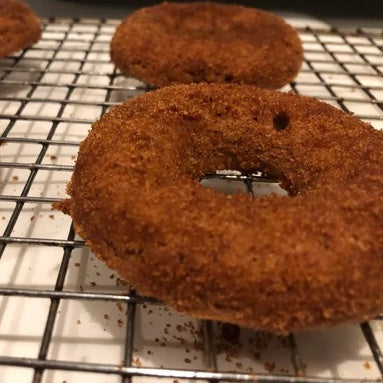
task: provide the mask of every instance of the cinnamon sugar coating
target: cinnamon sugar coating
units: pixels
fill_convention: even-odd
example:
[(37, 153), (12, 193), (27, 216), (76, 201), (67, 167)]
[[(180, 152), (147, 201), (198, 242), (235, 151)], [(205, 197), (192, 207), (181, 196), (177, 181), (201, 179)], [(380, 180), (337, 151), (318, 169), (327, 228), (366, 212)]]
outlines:
[[(373, 317), (383, 308), (381, 289), (383, 278), (383, 133), (351, 115), (311, 98), (248, 86), (224, 84), (193, 84), (166, 87), (140, 96), (113, 108), (97, 122), (81, 145), (78, 160), (68, 189), (71, 199), (55, 205), (73, 216), (75, 228), (95, 254), (116, 270), (141, 293), (159, 298), (184, 314), (282, 333), (289, 331), (360, 321)], [(235, 169), (246, 173), (261, 170), (279, 179), (289, 196), (271, 195), (254, 199), (243, 193), (227, 195), (202, 187), (199, 182), (200, 176), (221, 169)]]
[(0, 58), (6, 57), (10, 54), (22, 49), (29, 47), (39, 40), (41, 32), (40, 22), (33, 12), (22, 2), (18, 0), (0, 0)]
[(175, 83), (212, 82), (229, 82), (256, 85), (267, 88), (279, 88), (294, 79), (301, 67), (303, 56), (301, 43), (296, 31), (282, 19), (270, 13), (253, 8), (204, 2), (194, 3), (168, 3), (140, 9), (126, 18), (116, 30), (111, 43), (111, 59), (122, 72), (134, 76), (150, 85), (160, 87)]

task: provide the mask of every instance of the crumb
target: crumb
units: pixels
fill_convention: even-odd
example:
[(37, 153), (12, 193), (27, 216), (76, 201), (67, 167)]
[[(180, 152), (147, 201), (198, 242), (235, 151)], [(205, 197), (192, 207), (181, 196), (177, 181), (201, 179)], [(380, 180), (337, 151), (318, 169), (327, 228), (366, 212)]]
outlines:
[(275, 363), (273, 363), (265, 362), (264, 364), (264, 368), (270, 373), (272, 373), (275, 369)]
[(80, 291), (84, 291), (84, 289), (82, 285), (79, 286), (80, 290)]
[(80, 265), (79, 261), (78, 263), (77, 261), (74, 265), (74, 266), (79, 267)]
[(116, 278), (115, 277), (114, 273), (113, 275), (112, 273), (109, 278), (112, 279)]
[(123, 312), (123, 306), (120, 302), (116, 302), (118, 303), (116, 304), (119, 311), (119, 312)]
[(364, 368), (370, 370), (371, 368), (371, 366), (369, 362), (367, 360), (364, 364)]
[(141, 306), (145, 309), (148, 307), (146, 306), (148, 305), (144, 304)]
[(12, 177), (13, 182), (14, 181), (18, 181), (19, 180), (19, 176), (16, 175)]
[(4, 216), (3, 215), (2, 220), (5, 220), (7, 218)]
[(120, 317), (117, 322), (118, 326), (118, 327), (122, 327), (123, 323), (123, 321)]
[(154, 353), (150, 350), (148, 350), (147, 353), (148, 355), (152, 355)]
[(77, 320), (77, 324), (80, 325), (81, 324), (81, 320)]
[(148, 310), (148, 315), (149, 315), (153, 314), (153, 310), (149, 309), (151, 310)]
[(99, 276), (102, 274), (100, 272), (96, 272), (96, 275)]
[(191, 360), (188, 358), (186, 358), (184, 359), (185, 363), (191, 363)]
[(236, 363), (236, 368), (241, 369), (243, 368), (243, 364), (239, 362)]
[(52, 161), (56, 161), (57, 160), (57, 156), (55, 155), (51, 155), (50, 158)]
[(96, 286), (96, 283), (93, 281), (91, 281), (90, 284), (93, 288), (94, 287)]
[(50, 214), (49, 217), (50, 219), (54, 219), (55, 218), (53, 214)]
[(30, 219), (30, 221), (33, 221), (35, 218), (35, 216), (31, 216)]
[(133, 362), (133, 364), (137, 367), (142, 367), (142, 363), (140, 359), (137, 357)]
[(104, 314), (104, 319), (106, 320), (110, 320), (110, 318), (108, 314)]
[(179, 383), (178, 379), (174, 379), (173, 382), (174, 383)]

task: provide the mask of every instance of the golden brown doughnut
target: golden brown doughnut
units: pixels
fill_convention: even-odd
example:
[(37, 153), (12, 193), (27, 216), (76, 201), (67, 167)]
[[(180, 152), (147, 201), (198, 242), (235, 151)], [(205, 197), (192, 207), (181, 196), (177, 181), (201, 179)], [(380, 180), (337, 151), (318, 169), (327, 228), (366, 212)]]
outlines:
[(248, 8), (243, 6), (204, 2), (194, 3), (166, 3), (138, 10), (125, 19), (117, 29), (111, 43), (111, 59), (122, 72), (134, 76), (150, 85), (159, 87), (176, 83), (209, 82), (230, 82), (256, 85), (267, 88), (279, 88), (294, 79), (300, 68), (303, 58), (301, 42), (296, 31), (282, 19), (270, 13), (253, 8)]
[[(77, 162), (68, 190), (71, 199), (60, 203), (58, 207), (70, 213), (76, 229), (97, 256), (115, 269), (141, 293), (159, 298), (184, 314), (232, 323), (253, 328), (283, 332), (364, 320), (377, 314), (383, 307), (381, 290), (383, 267), (383, 132), (375, 130), (368, 124), (327, 104), (311, 98), (248, 86), (224, 84), (192, 84), (172, 86), (148, 93), (113, 108), (94, 125), (89, 135), (81, 145)], [(202, 187), (199, 182), (201, 176), (220, 169), (234, 169), (248, 173), (261, 170), (278, 179), (290, 196), (271, 195), (254, 199), (244, 194), (227, 195)]]
[(10, 54), (22, 49), (29, 47), (39, 40), (41, 33), (41, 27), (38, 19), (32, 11), (22, 2), (18, 0), (0, 0), (0, 58), (6, 57)]

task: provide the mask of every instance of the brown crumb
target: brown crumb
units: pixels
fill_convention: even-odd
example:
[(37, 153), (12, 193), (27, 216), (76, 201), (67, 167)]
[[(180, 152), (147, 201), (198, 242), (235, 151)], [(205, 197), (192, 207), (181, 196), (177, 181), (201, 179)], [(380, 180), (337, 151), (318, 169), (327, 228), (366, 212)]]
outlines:
[(48, 216), (50, 219), (54, 219), (56, 217), (52, 214), (51, 214)]
[(236, 368), (241, 369), (243, 368), (243, 364), (239, 362), (236, 363)]
[(79, 261), (78, 263), (77, 261), (74, 265), (74, 266), (79, 267), (80, 265)]
[(122, 327), (123, 323), (123, 321), (120, 317), (117, 322), (118, 326), (118, 327)]
[(369, 362), (367, 360), (364, 364), (364, 368), (368, 370), (372, 369), (371, 368), (371, 366)]
[(119, 312), (123, 312), (123, 306), (120, 302), (116, 302), (118, 303), (116, 304), (119, 311)]
[(96, 272), (96, 275), (99, 276), (102, 274), (100, 272)]
[(50, 158), (52, 161), (56, 161), (57, 160), (57, 156), (55, 155), (51, 155)]
[(33, 221), (35, 218), (35, 216), (31, 216), (30, 219), (30, 221)]
[(14, 181), (18, 181), (19, 180), (19, 176), (15, 175), (16, 176), (12, 176), (12, 180)]
[(91, 280), (90, 284), (92, 287), (96, 286), (96, 282), (92, 281)]
[(112, 279), (116, 278), (115, 277), (115, 274), (111, 274), (109, 278)]
[(110, 320), (110, 316), (108, 314), (104, 314), (104, 319), (106, 320)]
[(2, 220), (5, 220), (7, 218), (4, 216), (3, 215)]
[(137, 357), (133, 362), (133, 364), (137, 367), (142, 367), (142, 363), (140, 359), (140, 358)]
[(191, 360), (188, 358), (186, 358), (184, 359), (185, 363), (191, 363)]
[(265, 362), (264, 364), (264, 368), (270, 373), (272, 373), (275, 369), (275, 363)]
[(173, 382), (174, 383), (179, 383), (179, 380), (178, 379), (174, 379)]
[(154, 353), (150, 350), (148, 350), (147, 353), (148, 355), (152, 355)]
[(80, 325), (81, 324), (81, 320), (77, 320), (77, 324)]

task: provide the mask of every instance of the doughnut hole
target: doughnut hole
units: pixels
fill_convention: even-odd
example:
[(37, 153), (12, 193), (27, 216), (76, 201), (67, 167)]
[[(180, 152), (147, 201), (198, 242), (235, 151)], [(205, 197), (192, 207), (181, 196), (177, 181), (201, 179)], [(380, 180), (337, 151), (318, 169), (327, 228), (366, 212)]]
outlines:
[(282, 113), (278, 113), (273, 119), (273, 126), (275, 130), (280, 131), (284, 130), (288, 127), (290, 122), (290, 118), (288, 114), (284, 112), (280, 112)]
[(271, 179), (269, 181), (263, 178), (258, 181), (256, 179), (251, 182), (249, 178), (244, 180), (240, 178), (241, 174), (239, 171), (234, 171), (231, 170), (227, 171), (217, 171), (217, 177), (207, 176), (201, 178), (200, 185), (225, 194), (234, 194), (238, 192), (249, 193), (255, 197), (268, 196), (266, 195), (275, 194), (285, 196), (289, 193), (278, 183)]

